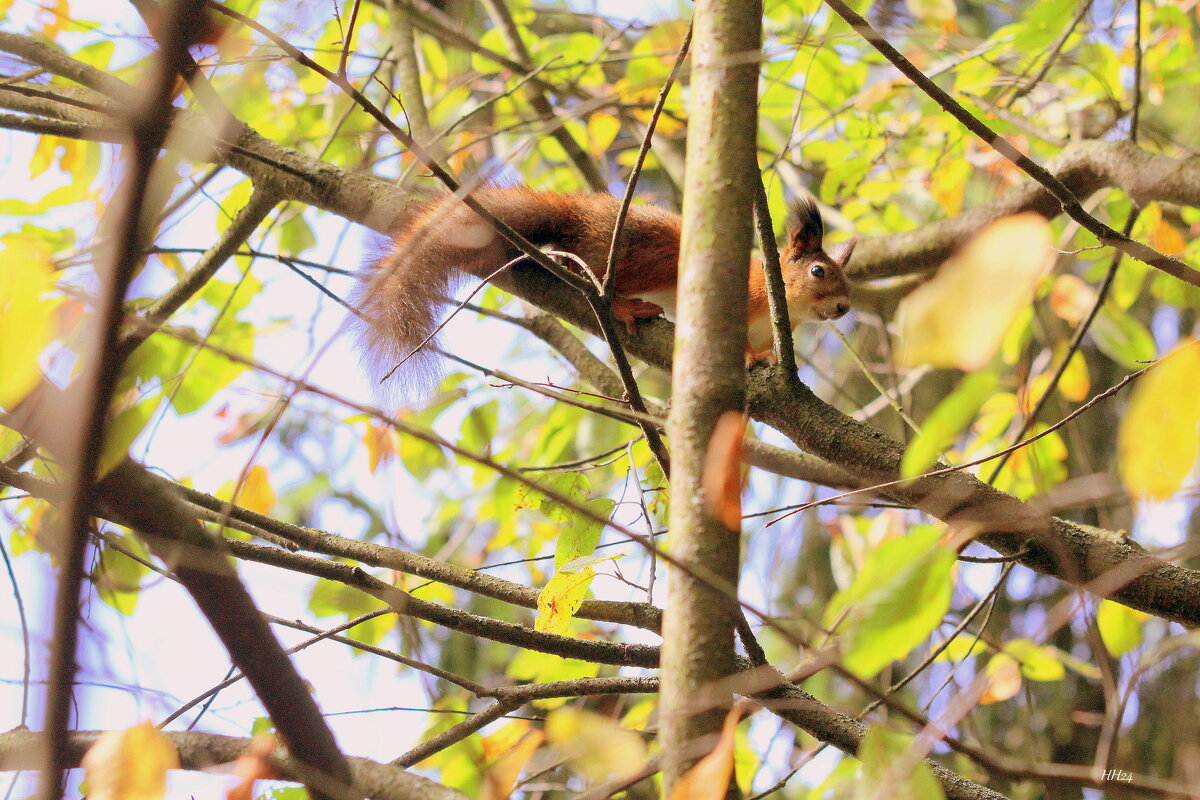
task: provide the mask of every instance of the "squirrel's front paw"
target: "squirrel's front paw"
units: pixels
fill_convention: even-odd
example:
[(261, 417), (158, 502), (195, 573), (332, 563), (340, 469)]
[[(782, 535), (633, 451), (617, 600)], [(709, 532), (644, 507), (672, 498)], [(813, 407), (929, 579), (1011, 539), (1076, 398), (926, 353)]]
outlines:
[(745, 357), (745, 364), (748, 369), (759, 363), (765, 364), (772, 367), (778, 363), (778, 359), (773, 349), (768, 349), (758, 352), (754, 352), (747, 350)]
[(644, 301), (639, 298), (628, 298), (618, 295), (612, 299), (612, 311), (615, 318), (624, 324), (629, 334), (634, 335), (636, 328), (636, 320), (653, 318), (662, 314), (663, 306), (650, 302)]

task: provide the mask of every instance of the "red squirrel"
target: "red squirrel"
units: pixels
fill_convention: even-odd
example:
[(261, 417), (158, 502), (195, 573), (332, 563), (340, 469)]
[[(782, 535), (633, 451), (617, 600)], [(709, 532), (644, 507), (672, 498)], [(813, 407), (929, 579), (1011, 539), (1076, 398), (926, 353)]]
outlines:
[[(357, 327), (365, 354), (383, 375), (425, 344), (437, 326), (441, 308), (457, 276), (464, 273), (485, 279), (522, 254), (461, 201), (450, 198), (424, 203), (406, 215), (392, 232), (388, 252), (368, 269), (353, 301), (361, 320)], [(577, 195), (538, 191), (525, 187), (486, 187), (472, 193), (475, 200), (534, 244), (572, 253), (602, 277), (606, 266), (620, 199), (608, 194)], [(635, 205), (629, 208), (615, 260), (613, 315), (633, 333), (636, 320), (674, 314), (681, 229), (681, 216), (655, 206)], [(801, 201), (794, 206), (781, 263), (792, 326), (804, 321), (836, 320), (848, 312), (850, 287), (845, 268), (856, 241), (852, 239), (822, 250), (823, 226), (818, 208), (810, 201)], [(749, 271), (748, 360), (770, 360), (773, 338), (763, 271), (756, 261)], [(420, 352), (413, 360), (426, 361)]]

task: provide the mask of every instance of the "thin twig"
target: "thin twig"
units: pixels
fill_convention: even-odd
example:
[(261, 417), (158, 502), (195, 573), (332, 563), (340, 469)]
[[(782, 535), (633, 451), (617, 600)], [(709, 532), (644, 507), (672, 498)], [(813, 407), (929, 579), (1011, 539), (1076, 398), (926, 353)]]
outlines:
[(1142, 43), (1143, 11), (1142, 0), (1133, 0), (1135, 15), (1134, 48), (1134, 72), (1132, 89), (1130, 131), (1130, 141), (1136, 143), (1138, 139), (1142, 96), (1143, 48)]
[(1015, 102), (1029, 93), (1041, 82), (1060, 54), (1066, 42), (1093, 5), (1094, 0), (1084, 0), (1073, 19), (1051, 46), (1039, 71), (1026, 83), (1015, 91), (1005, 104), (1005, 108), (1010, 108)]

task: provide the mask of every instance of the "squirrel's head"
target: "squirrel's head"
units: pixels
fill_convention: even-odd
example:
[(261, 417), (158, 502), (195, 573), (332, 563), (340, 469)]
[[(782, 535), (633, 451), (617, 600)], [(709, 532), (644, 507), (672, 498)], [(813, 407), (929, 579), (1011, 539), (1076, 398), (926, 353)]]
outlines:
[(850, 308), (850, 283), (846, 273), (846, 267), (856, 243), (854, 238), (834, 245), (827, 251), (822, 248), (823, 224), (819, 209), (811, 199), (803, 198), (794, 204), (788, 222), (787, 246), (781, 254), (781, 264), (792, 322), (834, 320), (843, 316)]

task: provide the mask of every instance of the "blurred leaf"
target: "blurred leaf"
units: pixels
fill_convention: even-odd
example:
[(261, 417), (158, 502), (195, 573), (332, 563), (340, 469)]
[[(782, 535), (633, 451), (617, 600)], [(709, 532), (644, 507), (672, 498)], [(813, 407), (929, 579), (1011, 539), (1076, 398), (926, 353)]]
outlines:
[(483, 800), (506, 800), (511, 794), (517, 779), (545, 738), (545, 734), (540, 729), (532, 728), (527, 720), (514, 720), (493, 734), (483, 737), (482, 742), (484, 756), (490, 763), (484, 774)]
[[(92, 572), (93, 581), (102, 600), (125, 616), (132, 615), (136, 608), (142, 580), (151, 571), (146, 566), (134, 559), (120, 552), (106, 542), (100, 549), (99, 559)], [(124, 548), (148, 561), (150, 556), (138, 538), (131, 536), (122, 536), (121, 543)]]
[(97, 474), (102, 477), (124, 461), (130, 448), (152, 418), (160, 405), (163, 398), (161, 394), (156, 393), (148, 399), (119, 411), (107, 425), (104, 434), (104, 440), (97, 468)]
[(886, 729), (877, 724), (871, 726), (863, 738), (857, 755), (861, 765), (854, 793), (856, 800), (937, 800), (946, 796), (931, 769), (915, 752), (913, 737)]
[(929, 635), (941, 621), (949, 607), (952, 585), (951, 571), (955, 563), (955, 554), (938, 543), (942, 532), (933, 526), (912, 526), (906, 537), (887, 540), (872, 553), (850, 587), (837, 593), (829, 602), (824, 617), (825, 623), (831, 626), (837, 621), (844, 666), (864, 678), (872, 677), (894, 660), (903, 658)]
[(1158, 224), (1150, 234), (1150, 241), (1152, 246), (1161, 253), (1172, 256), (1182, 256), (1187, 248), (1186, 240), (1174, 227), (1164, 220), (1160, 220)]
[(1028, 639), (1019, 639), (1007, 642), (1002, 650), (1018, 660), (1021, 673), (1024, 677), (1037, 681), (1058, 681), (1065, 677), (1066, 671), (1060, 656), (1062, 651), (1050, 645), (1039, 645)]
[(671, 791), (670, 800), (723, 800), (727, 793), (734, 770), (735, 735), (741, 712), (735, 707), (728, 712), (725, 718), (719, 738), (714, 748), (681, 776)]
[(148, 722), (130, 728), (105, 732), (84, 755), (81, 763), (87, 776), (88, 796), (94, 800), (155, 800), (166, 795), (166, 770), (179, 768), (179, 760), (174, 747), (160, 731)]
[(1120, 424), (1118, 439), (1118, 453), (1123, 481), (1133, 496), (1141, 500), (1164, 500), (1177, 492), (1195, 464), (1200, 448), (1200, 405), (1196, 401), (1196, 387), (1200, 385), (1200, 344), (1195, 340), (1186, 340), (1138, 380)]
[(1080, 323), (1087, 315), (1095, 302), (1096, 292), (1084, 281), (1072, 274), (1063, 274), (1056, 277), (1049, 296), (1049, 304), (1052, 311), (1062, 319), (1074, 325)]
[(1147, 614), (1109, 600), (1101, 600), (1097, 613), (1097, 626), (1103, 641), (1110, 655), (1117, 658), (1139, 647), (1143, 640), (1143, 624), (1149, 618)]
[(1107, 304), (1100, 309), (1089, 332), (1099, 350), (1115, 362), (1130, 370), (1140, 369), (1148, 362), (1154, 359), (1157, 351), (1152, 336), (1144, 326), (1129, 314)]
[(990, 659), (985, 670), (985, 674), (988, 680), (987, 687), (981, 696), (979, 702), (985, 705), (1004, 701), (1012, 698), (1020, 689), (1022, 681), (1020, 667), (1017, 661), (1011, 656), (1001, 652)]
[(921, 430), (909, 445), (904, 454), (901, 467), (901, 475), (905, 478), (912, 478), (928, 470), (971, 424), (980, 408), (995, 392), (999, 384), (999, 379), (996, 373), (989, 369), (967, 375), (953, 392), (940, 402), (921, 425)]
[(236, 499), (237, 504), (249, 510), (268, 516), (274, 509), (276, 502), (276, 494), (271, 485), (267, 468), (260, 465), (254, 465), (248, 472)]
[(569, 760), (573, 768), (579, 772), (591, 783), (630, 775), (641, 769), (648, 759), (648, 753), (640, 735), (619, 725), (611, 719), (596, 713), (572, 707), (562, 707), (551, 712), (546, 718), (545, 729), (547, 738), (561, 755)]
[(1054, 263), (1050, 226), (1041, 215), (1026, 213), (994, 221), (964, 245), (962, 249), (945, 262), (934, 277), (901, 300), (897, 315), (899, 334), (898, 359), (907, 367), (925, 363), (940, 367), (956, 367), (970, 373), (987, 365), (1019, 312), (1030, 305), (1038, 281)]
[(278, 227), (278, 237), (280, 252), (285, 255), (299, 256), (316, 245), (316, 239), (311, 228), (302, 214), (297, 213), (291, 216)]
[(927, 26), (941, 31), (947, 24), (955, 20), (957, 16), (957, 10), (954, 0), (906, 0), (906, 4), (911, 13)]
[(620, 131), (620, 122), (613, 115), (601, 112), (595, 112), (588, 117), (588, 131), (593, 155), (600, 156), (608, 149)]
[(12, 409), (35, 387), (41, 378), (38, 357), (53, 335), (54, 314), (59, 302), (45, 296), (53, 287), (52, 269), (46, 252), (26, 241), (10, 239), (5, 250), (0, 251), (0, 258), (4, 265), (0, 272), (0, 407)]
[(1076, 351), (1065, 369), (1057, 387), (1059, 394), (1065, 399), (1072, 402), (1083, 402), (1088, 396), (1090, 389), (1090, 377), (1087, 362), (1081, 352)]

